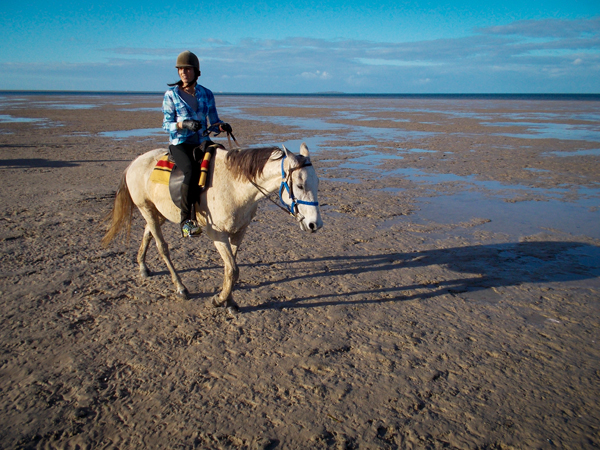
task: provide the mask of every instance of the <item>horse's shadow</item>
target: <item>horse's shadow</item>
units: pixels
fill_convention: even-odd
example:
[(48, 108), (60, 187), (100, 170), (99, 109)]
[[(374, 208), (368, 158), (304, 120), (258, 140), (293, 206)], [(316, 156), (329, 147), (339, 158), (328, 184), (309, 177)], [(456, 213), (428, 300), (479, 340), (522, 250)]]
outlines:
[(85, 163), (113, 162), (118, 161), (129, 161), (127, 160), (119, 160), (115, 159), (107, 160), (79, 160), (67, 161), (55, 160), (40, 158), (29, 158), (25, 159), (0, 159), (0, 168), (21, 169), (50, 168), (60, 168), (77, 167)]
[(283, 302), (266, 302), (256, 306), (242, 307), (241, 311), (247, 312), (273, 308), (303, 308), (347, 304), (366, 304), (431, 298), (446, 294), (476, 293), (477, 298), (493, 301), (499, 297), (491, 288), (529, 283), (542, 283), (581, 280), (600, 276), (600, 247), (574, 242), (550, 242), (546, 241), (481, 245), (429, 250), (407, 253), (389, 253), (361, 256), (329, 256), (318, 258), (279, 262), (283, 265), (298, 266), (294, 271), (300, 275), (282, 276), (282, 280), (272, 280), (261, 282), (253, 287), (262, 287), (277, 283), (332, 277), (340, 277), (372, 272), (396, 274), (403, 268), (425, 268), (432, 265), (442, 265), (458, 276), (452, 279), (425, 283), (410, 284), (399, 286), (395, 283), (375, 289), (367, 289), (350, 292), (307, 295)]

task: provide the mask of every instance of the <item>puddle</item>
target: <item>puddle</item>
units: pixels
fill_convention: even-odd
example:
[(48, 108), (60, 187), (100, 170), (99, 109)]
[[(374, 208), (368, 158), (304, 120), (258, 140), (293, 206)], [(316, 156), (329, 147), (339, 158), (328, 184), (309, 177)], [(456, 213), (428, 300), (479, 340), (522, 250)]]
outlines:
[(127, 108), (121, 109), (121, 111), (132, 112), (162, 112), (161, 107), (140, 107), (138, 108)]
[(414, 131), (397, 128), (375, 128), (363, 126), (352, 126), (348, 136), (350, 139), (364, 141), (370, 141), (374, 140), (381, 141), (401, 141), (417, 139), (434, 136), (440, 134), (435, 132), (428, 132)]
[(283, 142), (270, 143), (262, 144), (260, 145), (275, 145), (280, 147), (283, 145), (289, 150), (298, 155), (302, 142), (306, 144), (309, 150), (309, 152), (314, 154), (318, 153), (320, 149), (326, 148), (330, 148), (323, 144), (330, 139), (322, 136), (311, 136), (301, 139), (287, 140)]
[[(411, 148), (413, 149), (399, 149), (397, 150), (401, 153), (437, 153), (437, 151), (435, 150), (430, 150), (415, 148)], [(445, 152), (443, 153), (449, 154), (452, 152)]]
[(500, 136), (505, 136), (526, 139), (548, 139), (571, 140), (580, 140), (596, 142), (600, 142), (600, 131), (597, 126), (573, 125), (569, 124), (549, 123), (505, 122), (500, 123), (486, 122), (481, 122), (482, 125), (490, 126), (503, 127), (519, 126), (527, 128), (528, 134), (520, 133), (494, 133), (491, 135)]
[(32, 118), (22, 118), (16, 117), (9, 115), (0, 115), (0, 123), (36, 123), (34, 122), (43, 123), (48, 121), (46, 119)]
[(280, 116), (238, 116), (242, 118), (258, 120), (264, 122), (270, 122), (282, 126), (299, 128), (305, 130), (327, 131), (342, 130), (348, 127), (346, 125), (330, 123), (320, 119)]
[[(584, 199), (573, 202), (566, 202), (553, 199), (548, 201), (527, 201), (512, 203), (503, 201), (502, 197), (488, 196), (483, 193), (474, 191), (464, 191), (454, 195), (423, 199), (416, 205), (421, 209), (414, 215), (422, 220), (433, 221), (439, 223), (452, 223), (467, 222), (475, 218), (491, 219), (491, 222), (478, 226), (479, 229), (516, 236), (521, 236), (535, 234), (541, 232), (546, 228), (556, 229), (574, 235), (584, 235), (600, 239), (600, 208), (595, 208), (591, 205), (600, 205), (600, 201), (598, 197), (594, 199)], [(596, 190), (596, 194), (600, 197), (600, 190)]]
[(565, 151), (555, 151), (543, 153), (542, 156), (555, 156), (560, 157), (583, 156), (600, 156), (600, 149), (591, 149), (587, 150)]
[(401, 141), (433, 136), (441, 133), (415, 131), (407, 130), (400, 128), (382, 128), (366, 126), (341, 124), (314, 118), (291, 117), (283, 116), (252, 116), (238, 113), (237, 117), (241, 119), (254, 120), (273, 123), (277, 125), (313, 131), (325, 131), (333, 133), (339, 132), (344, 135), (344, 140), (365, 141)]
[(551, 171), (546, 169), (532, 168), (524, 168), (524, 170), (525, 170), (536, 173), (550, 173)]
[(385, 188), (380, 189), (378, 190), (382, 192), (399, 193), (404, 192), (407, 190), (403, 188), (387, 187)]
[(98, 105), (90, 104), (65, 104), (45, 102), (37, 102), (36, 105), (42, 108), (53, 109), (76, 110), (83, 110), (92, 109), (98, 107)]
[(335, 114), (336, 119), (347, 120), (355, 120), (365, 122), (370, 122), (375, 125), (378, 121), (392, 122), (399, 123), (409, 123), (411, 119), (395, 118), (390, 117), (382, 118), (375, 118), (371, 115), (379, 111), (369, 111), (369, 113), (361, 113), (342, 111), (337, 111), (333, 114)]
[[(448, 182), (461, 183), (478, 187), (491, 191), (497, 192), (516, 191), (515, 194), (525, 194), (530, 193), (541, 194), (555, 198), (560, 198), (573, 190), (567, 188), (562, 188), (542, 189), (524, 185), (514, 184), (506, 184), (493, 180), (477, 180), (476, 175), (462, 176), (451, 174), (428, 173), (414, 168), (400, 168), (383, 174), (384, 176), (389, 175), (400, 175), (406, 177), (410, 180), (415, 182), (431, 184), (447, 183)], [(542, 169), (532, 169), (535, 170), (544, 170)]]
[(362, 169), (374, 169), (378, 166), (385, 163), (386, 160), (400, 160), (404, 157), (397, 155), (392, 155), (366, 150), (368, 151), (362, 151), (362, 156), (350, 159), (338, 165), (339, 168)]
[(102, 132), (97, 134), (103, 137), (107, 137), (117, 139), (124, 139), (132, 137), (150, 137), (159, 134), (167, 134), (162, 128), (151, 128), (149, 129), (136, 129), (132, 130), (116, 131)]
[(343, 178), (334, 178), (320, 177), (320, 180), (339, 182), (353, 184), (361, 184), (362, 180), (357, 179)]

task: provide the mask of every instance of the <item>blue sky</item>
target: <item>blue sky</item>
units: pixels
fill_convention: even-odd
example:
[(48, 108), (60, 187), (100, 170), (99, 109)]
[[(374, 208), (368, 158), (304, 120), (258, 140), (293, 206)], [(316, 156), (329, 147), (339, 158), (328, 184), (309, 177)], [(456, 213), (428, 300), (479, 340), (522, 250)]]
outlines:
[(202, 76), (199, 82), (215, 92), (272, 92), (305, 93), (336, 91), (354, 93), (600, 93), (600, 2), (596, 0), (516, 0), (406, 1), (380, 0), (373, 2), (346, 0), (290, 2), (286, 1), (168, 2), (122, 0), (118, 2), (29, 1), (0, 3), (0, 90), (62, 90), (165, 91), (166, 83), (178, 80), (174, 63), (179, 52), (189, 49), (200, 57)]

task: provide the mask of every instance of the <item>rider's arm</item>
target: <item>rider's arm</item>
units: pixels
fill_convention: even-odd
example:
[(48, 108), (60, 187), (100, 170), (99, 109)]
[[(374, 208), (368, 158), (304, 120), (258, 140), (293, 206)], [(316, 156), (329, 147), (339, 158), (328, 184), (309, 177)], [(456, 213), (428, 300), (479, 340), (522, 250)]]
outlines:
[(177, 123), (177, 115), (173, 96), (173, 92), (174, 91), (170, 90), (165, 93), (163, 101), (162, 109), (163, 113), (163, 129), (168, 132), (172, 133), (177, 131), (178, 128)]
[(170, 133), (170, 142), (173, 144), (178, 144), (182, 142), (195, 131), (189, 129), (189, 127), (183, 126), (184, 121), (190, 121), (192, 118), (184, 102), (181, 101), (177, 95), (174, 89), (170, 89), (165, 93), (162, 110), (163, 110), (163, 129)]

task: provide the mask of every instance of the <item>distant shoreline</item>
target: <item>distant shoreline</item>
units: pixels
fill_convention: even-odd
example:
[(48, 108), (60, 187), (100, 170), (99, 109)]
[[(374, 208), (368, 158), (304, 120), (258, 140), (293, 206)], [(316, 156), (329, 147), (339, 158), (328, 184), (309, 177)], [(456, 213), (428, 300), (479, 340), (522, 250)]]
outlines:
[[(431, 94), (421, 93), (417, 94), (403, 93), (348, 93), (336, 92), (314, 93), (247, 93), (225, 92), (214, 92), (215, 96), (267, 97), (304, 97), (308, 98), (315, 97), (357, 98), (424, 99), (486, 99), (509, 100), (573, 100), (596, 101), (600, 100), (600, 93), (593, 94), (563, 93), (506, 93), (502, 94), (494, 93), (461, 93)], [(165, 92), (145, 91), (86, 91), (20, 90), (0, 90), (0, 96), (19, 95), (59, 95), (96, 96), (162, 96)]]

